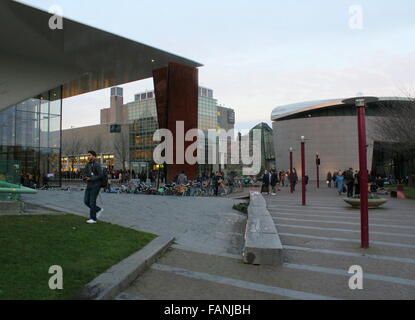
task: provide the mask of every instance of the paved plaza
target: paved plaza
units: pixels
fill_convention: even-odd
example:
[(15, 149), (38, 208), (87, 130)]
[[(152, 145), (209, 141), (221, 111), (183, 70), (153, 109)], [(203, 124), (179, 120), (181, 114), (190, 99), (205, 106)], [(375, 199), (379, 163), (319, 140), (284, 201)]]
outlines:
[[(241, 254), (244, 240), (246, 217), (231, 209), (236, 200), (220, 198), (188, 198), (103, 194), (105, 211), (103, 220), (140, 230), (176, 237), (176, 244), (157, 262), (120, 295), (118, 299), (135, 299), (186, 300), (203, 299), (222, 300), (235, 299), (248, 300), (265, 299), (269, 300), (292, 299), (415, 299), (415, 201), (390, 199), (383, 209), (370, 211), (370, 250), (360, 249), (360, 212), (347, 206), (334, 190), (323, 188), (317, 191), (310, 187), (307, 207), (301, 206), (301, 196), (299, 192), (292, 194), (285, 188), (275, 196), (264, 196), (279, 233), (284, 249), (284, 263), (281, 267), (244, 265)], [(32, 203), (58, 207), (87, 216), (87, 211), (82, 204), (82, 193), (46, 191), (36, 196), (25, 196)], [(363, 290), (350, 290), (348, 269), (354, 265), (362, 266), (364, 273)]]

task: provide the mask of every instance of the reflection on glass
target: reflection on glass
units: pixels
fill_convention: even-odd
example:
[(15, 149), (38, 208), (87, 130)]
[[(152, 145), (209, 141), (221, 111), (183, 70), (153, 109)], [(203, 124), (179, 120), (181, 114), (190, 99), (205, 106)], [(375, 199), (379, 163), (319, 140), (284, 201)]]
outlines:
[[(18, 164), (22, 174), (20, 182), (29, 186), (43, 186), (47, 180), (50, 186), (59, 186), (61, 181), (60, 176), (60, 165), (61, 129), (61, 102), (60, 95), (61, 89), (60, 88), (27, 100), (0, 112), (0, 160), (12, 161)], [(52, 102), (48, 101), (51, 97)]]

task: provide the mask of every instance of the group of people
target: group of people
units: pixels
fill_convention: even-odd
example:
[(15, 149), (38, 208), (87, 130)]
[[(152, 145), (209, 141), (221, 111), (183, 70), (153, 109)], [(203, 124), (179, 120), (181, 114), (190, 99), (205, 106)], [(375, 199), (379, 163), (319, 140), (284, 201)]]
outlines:
[(351, 198), (356, 195), (360, 195), (360, 171), (353, 171), (353, 168), (350, 168), (343, 171), (338, 171), (333, 173), (333, 175), (330, 171), (327, 175), (327, 183), (329, 188), (332, 188), (333, 182), (336, 189), (341, 196), (345, 191), (347, 193), (347, 197)]
[[(292, 183), (294, 192), (298, 181), (298, 175), (296, 170), (297, 169), (293, 168), (292, 177), (289, 171), (277, 171), (273, 169), (269, 171), (266, 169), (262, 177), (262, 184), (261, 193), (271, 194), (275, 196), (280, 189), (279, 187), (288, 187)], [(306, 179), (306, 185), (308, 182), (308, 176)]]
[(187, 177), (184, 172), (183, 172), (175, 177), (173, 182), (178, 185), (186, 185), (191, 184), (191, 194), (197, 191), (198, 188), (202, 188), (203, 185), (206, 188), (212, 188), (214, 191), (214, 195), (217, 196), (225, 193), (225, 183), (227, 182), (231, 192), (233, 191), (234, 183), (234, 176), (230, 175), (225, 182), (225, 177), (223, 172), (217, 171), (216, 173), (210, 172), (197, 175), (199, 176), (195, 180), (189, 181)]

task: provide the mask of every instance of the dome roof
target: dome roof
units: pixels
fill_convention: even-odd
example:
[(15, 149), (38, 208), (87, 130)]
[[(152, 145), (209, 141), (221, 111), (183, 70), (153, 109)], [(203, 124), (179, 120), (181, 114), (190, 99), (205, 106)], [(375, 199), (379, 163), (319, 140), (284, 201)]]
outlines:
[(345, 98), (333, 99), (319, 100), (313, 101), (303, 102), (280, 106), (275, 108), (272, 113), (271, 118), (272, 122), (288, 116), (307, 111), (310, 111), (323, 108), (328, 108), (340, 105), (344, 105), (359, 98), (365, 99), (371, 101), (375, 99), (380, 102), (389, 101), (413, 101), (415, 100), (410, 98), (394, 97), (382, 97), (378, 98), (370, 97), (354, 97), (356, 98), (344, 99)]

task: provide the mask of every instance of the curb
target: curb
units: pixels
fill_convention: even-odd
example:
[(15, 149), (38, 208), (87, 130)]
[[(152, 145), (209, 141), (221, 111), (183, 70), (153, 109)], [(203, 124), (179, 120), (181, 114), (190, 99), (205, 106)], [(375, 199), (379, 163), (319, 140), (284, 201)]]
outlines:
[(86, 212), (85, 214), (73, 211), (72, 211), (69, 209), (64, 208), (48, 204), (40, 203), (39, 203), (35, 200), (31, 199), (29, 200), (25, 199), (22, 201), (28, 204), (36, 206), (40, 208), (51, 210), (56, 212), (57, 213), (70, 214), (79, 216), (83, 216), (87, 217), (89, 216)]
[(105, 272), (96, 278), (79, 291), (79, 293), (75, 296), (74, 300), (113, 300), (134, 281), (136, 280), (140, 273), (144, 272), (152, 264), (172, 245), (174, 238), (163, 236), (165, 237), (158, 237), (143, 248), (117, 264), (113, 266)]
[(251, 200), (248, 209), (248, 218), (245, 235), (245, 242), (243, 254), (244, 262), (249, 264), (260, 265), (276, 265), (278, 266), (283, 264), (283, 247), (275, 224), (267, 208), (266, 202), (263, 196), (258, 192), (251, 192), (250, 195)]

